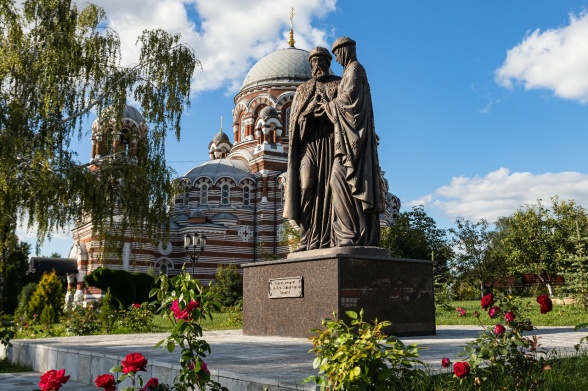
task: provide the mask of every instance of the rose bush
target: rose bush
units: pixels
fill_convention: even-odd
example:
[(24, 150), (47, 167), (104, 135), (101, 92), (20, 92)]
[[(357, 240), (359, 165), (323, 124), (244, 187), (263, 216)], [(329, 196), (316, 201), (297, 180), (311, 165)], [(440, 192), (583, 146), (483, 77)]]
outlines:
[(336, 319), (336, 313), (332, 314), (335, 319), (326, 319), (322, 321), (323, 329), (312, 329), (313, 352), (317, 355), (312, 366), (319, 369), (319, 376), (311, 376), (305, 379), (304, 383), (312, 381), (323, 389), (332, 390), (384, 390), (411, 389), (405, 385), (422, 379), (425, 372), (418, 368), (423, 363), (417, 359), (418, 349), (415, 344), (407, 346), (394, 336), (389, 336), (381, 330), (392, 323), (386, 321), (370, 323), (363, 321), (363, 309), (358, 313), (347, 310), (346, 314), (351, 320), (351, 326), (341, 320)]
[[(499, 323), (486, 327), (480, 317), (477, 318), (483, 330), (478, 337), (466, 345), (461, 355), (467, 357), (468, 369), (473, 373), (473, 385), (477, 386), (498, 376), (506, 377), (511, 380), (515, 388), (528, 390), (536, 388), (542, 381), (543, 368), (548, 367), (552, 359), (546, 350), (542, 349), (535, 335), (529, 336), (522, 335), (525, 331), (533, 331), (532, 321), (526, 316), (530, 303), (523, 305), (521, 300), (508, 296), (497, 299), (489, 294), (482, 299), (480, 304), (483, 309), (487, 311), (489, 319), (495, 319), (503, 312), (506, 325)], [(542, 295), (537, 298), (537, 302), (541, 305), (541, 313), (551, 312), (551, 301), (547, 295)], [(465, 373), (461, 363), (459, 367), (460, 374)]]
[(158, 342), (155, 347), (160, 346), (170, 352), (174, 352), (176, 345), (181, 348), (180, 363), (181, 367), (177, 376), (174, 380), (174, 389), (178, 391), (184, 391), (196, 389), (201, 390), (228, 390), (210, 378), (210, 373), (203, 359), (211, 352), (209, 344), (202, 338), (203, 332), (201, 322), (205, 319), (212, 319), (212, 311), (220, 311), (220, 306), (211, 293), (204, 290), (199, 280), (195, 279), (183, 269), (181, 274), (170, 279), (167, 275), (160, 275), (156, 280), (160, 286), (150, 291), (150, 297), (156, 297), (159, 305), (158, 311), (168, 318), (173, 325), (170, 336)]

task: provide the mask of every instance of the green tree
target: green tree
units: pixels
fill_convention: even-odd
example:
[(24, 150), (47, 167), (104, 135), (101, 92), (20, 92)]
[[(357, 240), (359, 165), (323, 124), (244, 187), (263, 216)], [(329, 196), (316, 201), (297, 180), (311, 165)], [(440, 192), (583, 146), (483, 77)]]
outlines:
[[(512, 216), (499, 219), (501, 229), (500, 238), (501, 251), (511, 273), (531, 273), (536, 274), (549, 291), (550, 295), (553, 295), (552, 279), (559, 273), (565, 272), (570, 266), (570, 259), (578, 250), (578, 243), (570, 239), (576, 235), (576, 224), (578, 224), (580, 235), (585, 236), (588, 232), (588, 214), (585, 208), (578, 205), (572, 200), (560, 201), (557, 196), (551, 198), (553, 204), (552, 208), (546, 208), (539, 199), (537, 204), (528, 204), (515, 212)], [(584, 251), (588, 250), (585, 243), (579, 243)]]
[(0, 272), (2, 273), (3, 281), (1, 288), (2, 306), (4, 312), (8, 314), (13, 314), (18, 305), (18, 295), (22, 288), (26, 282), (26, 272), (28, 269), (28, 259), (30, 252), (30, 244), (23, 242), (19, 243), (16, 235), (12, 235), (11, 240), (8, 241), (9, 247), (4, 249), (0, 265)]
[(458, 273), (460, 279), (469, 280), (480, 285), (480, 297), (484, 296), (484, 284), (490, 277), (505, 275), (507, 271), (501, 258), (498, 253), (494, 250), (494, 245), (497, 235), (490, 229), (489, 224), (486, 220), (482, 219), (477, 222), (473, 222), (463, 218), (457, 218), (455, 222), (455, 227), (449, 230), (452, 236), (451, 242), (454, 250), (454, 256), (452, 261), (452, 265)]
[(219, 265), (215, 275), (215, 282), (210, 288), (211, 293), (216, 296), (223, 307), (229, 307), (234, 305), (240, 299), (242, 299), (243, 293), (243, 280), (242, 276), (238, 271), (236, 265), (230, 264), (225, 266)]
[(27, 307), (27, 312), (29, 317), (35, 314), (40, 315), (46, 306), (51, 305), (55, 311), (55, 316), (57, 320), (62, 313), (63, 309), (65, 296), (62, 282), (54, 270), (50, 273), (44, 273), (41, 279), (32, 295)]
[[(15, 222), (27, 217), (29, 227), (36, 226), (40, 242), (53, 231), (61, 229), (72, 221), (79, 222), (87, 216), (96, 230), (107, 232), (119, 212), (125, 215), (116, 234), (122, 234), (129, 228), (140, 230), (153, 239), (163, 223), (169, 221), (167, 207), (174, 188), (170, 183), (174, 173), (167, 167), (164, 156), (165, 137), (171, 130), (179, 140), (181, 114), (189, 104), (191, 78), (197, 63), (192, 49), (180, 43), (180, 36), (169, 34), (162, 30), (144, 31), (137, 41), (141, 54), (136, 65), (122, 67), (119, 37), (115, 31), (106, 27), (106, 16), (103, 9), (93, 4), (77, 5), (70, 0), (26, 0), (17, 6), (13, 0), (0, 0), (0, 244), (15, 228)], [(89, 164), (80, 164), (70, 146), (71, 139), (85, 137), (84, 124), (91, 111), (97, 111), (99, 119), (113, 125), (104, 137), (115, 140), (128, 95), (137, 102), (150, 129), (135, 159), (125, 159), (115, 150), (108, 151), (90, 170)]]
[(433, 259), (438, 262), (435, 271), (436, 275), (448, 276), (448, 272), (447, 261), (451, 258), (452, 252), (448, 237), (447, 230), (438, 228), (434, 219), (427, 215), (422, 205), (413, 207), (411, 211), (399, 213), (393, 224), (382, 229), (381, 233), (380, 246), (389, 249), (392, 257), (414, 259)]

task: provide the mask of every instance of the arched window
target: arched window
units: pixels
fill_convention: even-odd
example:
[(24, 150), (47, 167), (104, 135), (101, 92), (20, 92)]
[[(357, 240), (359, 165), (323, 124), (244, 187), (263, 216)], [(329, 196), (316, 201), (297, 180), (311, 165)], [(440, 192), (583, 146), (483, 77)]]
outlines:
[(162, 263), (159, 268), (160, 274), (168, 275), (168, 265)]
[(200, 204), (203, 205), (207, 205), (208, 203), (208, 185), (204, 183), (204, 184), (201, 185), (200, 190)]
[(251, 199), (251, 194), (250, 187), (246, 186), (243, 189), (243, 198), (242, 203), (243, 201), (243, 206), (250, 206), (251, 204), (250, 197)]
[(226, 183), (221, 186), (221, 205), (229, 205), (230, 203), (230, 189), (229, 184)]
[(245, 141), (245, 128), (246, 128), (245, 124), (245, 120), (244, 116), (241, 117), (240, 130), (240, 140), (241, 142)]
[(288, 136), (289, 132), (289, 126), (291, 110), (291, 107), (286, 108), (285, 123), (283, 127), (284, 131), (284, 137)]

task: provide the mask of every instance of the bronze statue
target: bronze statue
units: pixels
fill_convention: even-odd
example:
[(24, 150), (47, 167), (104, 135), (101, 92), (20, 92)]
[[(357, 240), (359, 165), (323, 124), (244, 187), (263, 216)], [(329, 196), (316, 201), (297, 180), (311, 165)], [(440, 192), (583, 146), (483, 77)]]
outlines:
[(288, 170), (284, 211), (284, 217), (295, 221), (300, 229), (300, 246), (294, 251), (300, 251), (331, 247), (331, 199), (329, 183), (333, 160), (333, 125), (323, 112), (316, 111), (321, 102), (330, 102), (336, 98), (340, 77), (328, 74), (332, 57), (326, 48), (318, 47), (311, 51), (309, 59), (312, 69), (312, 78), (297, 88), (292, 105), (289, 128), (290, 132), (289, 143)]
[(374, 120), (370, 89), (365, 70), (356, 58), (356, 42), (348, 37), (341, 37), (334, 42), (332, 50), (337, 62), (343, 66), (344, 70), (336, 95), (333, 99), (319, 101), (316, 115), (321, 115), (324, 111), (334, 126), (334, 157), (329, 183), (329, 188), (332, 199), (332, 230), (332, 246), (378, 246), (380, 233), (379, 216), (384, 209), (384, 195), (380, 180), (380, 169), (377, 148), (378, 138), (375, 132)]

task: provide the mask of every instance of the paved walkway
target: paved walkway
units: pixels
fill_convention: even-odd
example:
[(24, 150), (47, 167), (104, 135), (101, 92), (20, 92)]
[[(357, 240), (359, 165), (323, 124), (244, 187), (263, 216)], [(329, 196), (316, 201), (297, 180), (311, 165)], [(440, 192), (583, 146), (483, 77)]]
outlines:
[[(97, 390), (92, 381), (98, 374), (105, 373), (130, 352), (140, 352), (148, 358), (150, 365), (144, 379), (155, 376), (170, 384), (178, 368), (179, 352), (169, 353), (160, 349), (153, 350), (153, 346), (168, 334), (136, 334), (56, 338), (14, 341), (15, 347), (11, 353), (11, 359), (28, 360), (36, 372), (17, 374), (0, 374), (0, 389), (10, 391), (32, 390), (36, 388), (41, 373), (48, 369), (66, 368), (66, 374), (73, 375), (64, 391), (82, 391)], [(299, 386), (303, 378), (317, 373), (312, 367), (313, 355), (308, 353), (312, 345), (308, 339), (244, 336), (240, 330), (205, 332), (204, 336), (211, 346), (212, 353), (206, 360), (212, 374), (231, 390), (246, 390), (254, 383), (256, 388), (266, 386), (271, 390), (314, 389), (308, 386)], [(437, 336), (405, 337), (400, 339), (406, 344), (416, 343), (423, 349), (419, 353), (421, 360), (435, 369), (440, 368), (440, 360), (445, 357), (455, 360), (467, 341), (477, 336), (481, 328), (473, 326), (437, 326)], [(543, 347), (550, 349), (554, 348), (563, 353), (574, 353), (573, 346), (579, 342), (580, 338), (588, 334), (585, 330), (574, 332), (572, 327), (539, 327), (536, 333)]]

